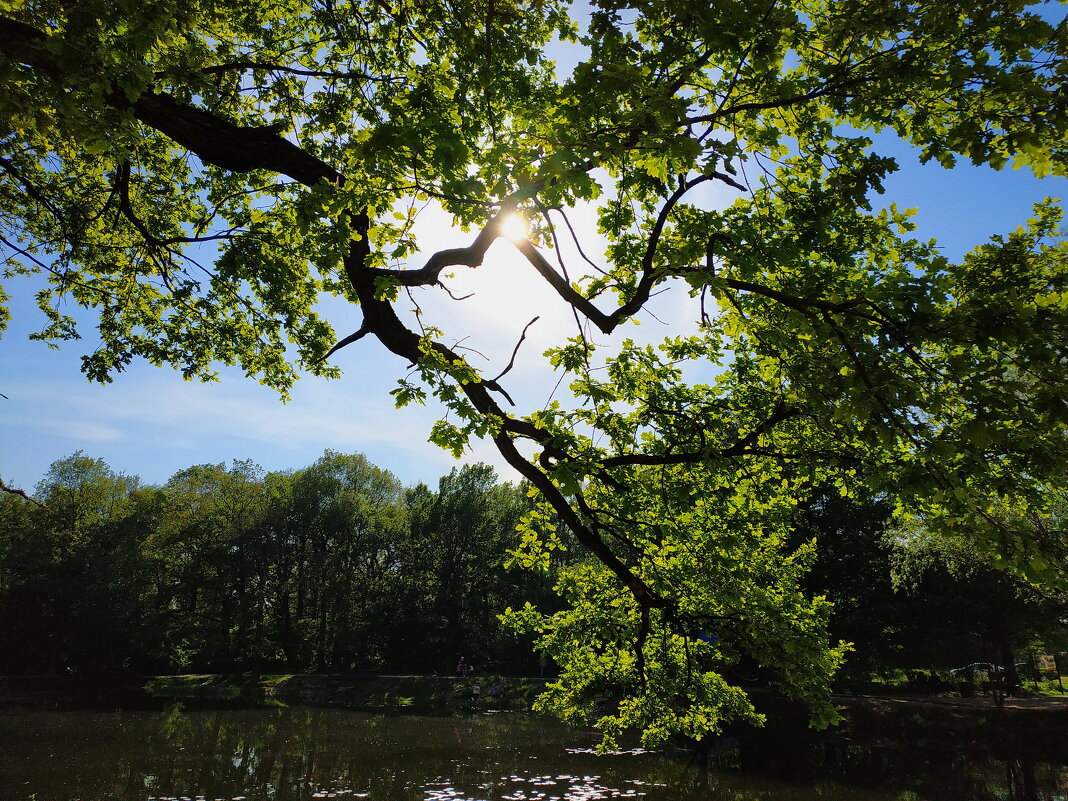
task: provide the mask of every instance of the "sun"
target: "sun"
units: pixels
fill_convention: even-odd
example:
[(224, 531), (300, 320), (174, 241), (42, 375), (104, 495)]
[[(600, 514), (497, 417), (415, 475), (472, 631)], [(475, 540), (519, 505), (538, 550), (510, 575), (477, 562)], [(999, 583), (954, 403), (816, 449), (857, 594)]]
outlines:
[(521, 214), (515, 213), (510, 213), (503, 217), (499, 224), (501, 235), (513, 242), (521, 242), (527, 239), (527, 227), (525, 218)]

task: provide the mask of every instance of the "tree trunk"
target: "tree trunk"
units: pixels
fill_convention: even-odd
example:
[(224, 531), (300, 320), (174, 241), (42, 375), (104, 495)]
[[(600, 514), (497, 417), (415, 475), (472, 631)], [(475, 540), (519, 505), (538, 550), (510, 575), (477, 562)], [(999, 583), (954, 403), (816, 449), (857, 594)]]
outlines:
[(1007, 637), (1002, 632), (998, 636), (998, 646), (1001, 658), (1006, 687), (1006, 694), (1011, 697), (1019, 697), (1021, 688), (1019, 676), (1015, 666), (1014, 657)]

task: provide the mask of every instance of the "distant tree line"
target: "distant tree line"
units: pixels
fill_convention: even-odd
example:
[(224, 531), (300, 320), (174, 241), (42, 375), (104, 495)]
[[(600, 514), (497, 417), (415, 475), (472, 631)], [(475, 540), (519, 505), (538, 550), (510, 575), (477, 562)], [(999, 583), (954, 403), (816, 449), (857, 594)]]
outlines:
[[(491, 467), (479, 463), (454, 469), (433, 489), (423, 484), (408, 487), (361, 455), (329, 452), (304, 470), (266, 473), (250, 461), (188, 467), (161, 486), (149, 486), (79, 452), (54, 463), (34, 494), (41, 507), (12, 494), (0, 494), (0, 673), (232, 671), (245, 670), (327, 671), (361, 669), (450, 674), (460, 655), (482, 669), (518, 673), (537, 672), (540, 654), (532, 637), (518, 638), (498, 622), (498, 613), (530, 603), (548, 614), (561, 606), (552, 589), (561, 575), (587, 561), (572, 548), (555, 549), (548, 564), (520, 570), (505, 567), (518, 543), (517, 523), (531, 508), (525, 487), (500, 482)], [(961, 544), (890, 528), (891, 510), (879, 499), (845, 498), (831, 487), (799, 508), (794, 527), (795, 546), (814, 539), (815, 555), (804, 589), (833, 601), (832, 635), (853, 645), (838, 681), (851, 685), (901, 668), (944, 669), (985, 660), (1011, 666), (1026, 650), (1068, 650), (1068, 606), (1064, 592), (1032, 587)], [(568, 543), (566, 526), (557, 533)]]
[(311, 466), (294, 472), (265, 473), (253, 462), (193, 466), (176, 473), (164, 486), (149, 486), (79, 452), (55, 463), (35, 492), (41, 508), (11, 495), (0, 498), (0, 672), (116, 672), (382, 669), (428, 672), (451, 670), (460, 654), (478, 666), (522, 672), (538, 669), (531, 645), (502, 630), (496, 615), (509, 605), (552, 603), (552, 578), (547, 573), (504, 569), (517, 521), (528, 505), (525, 489), (499, 481), (490, 467), (480, 464), (454, 469), (433, 489), (421, 484), (406, 489), (394, 475), (371, 464), (364, 456), (328, 452)]

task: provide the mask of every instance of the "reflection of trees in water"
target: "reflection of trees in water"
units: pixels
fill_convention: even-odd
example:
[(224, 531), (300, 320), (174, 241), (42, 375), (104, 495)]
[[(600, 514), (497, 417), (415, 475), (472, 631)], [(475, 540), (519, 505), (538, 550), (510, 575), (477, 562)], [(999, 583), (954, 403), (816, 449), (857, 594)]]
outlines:
[(642, 751), (600, 758), (587, 749), (597, 738), (550, 722), (511, 716), (478, 719), (376, 718), (341, 711), (300, 709), (203, 711), (174, 706), (164, 713), (10, 715), (0, 718), (0, 787), (24, 787), (43, 801), (101, 798), (129, 801), (202, 795), (211, 800), (244, 796), (250, 801), (310, 801), (318, 790), (341, 791), (336, 801), (346, 801), (366, 792), (368, 801), (423, 801), (428, 798), (483, 799), (592, 799), (635, 798), (639, 801), (807, 801), (825, 797), (874, 799), (911, 797), (977, 801), (1046, 801), (1066, 785), (1068, 767), (1061, 758), (1052, 764), (1018, 754), (998, 762), (985, 752), (881, 742), (858, 742), (805, 730), (771, 729), (706, 741), (704, 750), (671, 758)]
[[(682, 763), (676, 785), (681, 797), (704, 798), (728, 785), (735, 789), (731, 799), (806, 798), (810, 795), (793, 795), (799, 789), (830, 785), (856, 789), (866, 788), (893, 797), (956, 799), (971, 801), (1044, 801), (1061, 796), (1068, 785), (1068, 766), (1032, 757), (1010, 756), (948, 742), (936, 747), (929, 743), (863, 743), (831, 735), (785, 727), (746, 731), (742, 737), (711, 738), (693, 749)], [(737, 772), (760, 782), (778, 781), (778, 790), (767, 794), (739, 794), (729, 776)], [(1005, 747), (1020, 750), (1019, 742)]]
[[(509, 787), (509, 773), (529, 767), (528, 757), (560, 761), (566, 745), (575, 743), (575, 734), (556, 725), (516, 718), (500, 725), (486, 719), (370, 718), (325, 710), (306, 710), (302, 712), (170, 712), (159, 732), (159, 752), (167, 755), (167, 767), (157, 772), (156, 797), (189, 795), (193, 790), (210, 798), (232, 798), (234, 794), (277, 799), (309, 799), (317, 790), (345, 790), (369, 794), (372, 799), (423, 799), (427, 783), (443, 777), (451, 786), (476, 788), (497, 798)], [(591, 754), (584, 759), (592, 762), (598, 758)]]
[(1020, 760), (1006, 762), (1005, 766), (1008, 792), (1009, 801), (1039, 801), (1037, 786), (1034, 767), (1031, 763)]
[(1006, 784), (1007, 792), (1003, 797), (1008, 801), (1043, 801), (1048, 798), (1063, 798), (1068, 787), (1068, 770), (1063, 766), (1058, 768), (1051, 764), (1041, 765), (1027, 759), (1016, 759), (1005, 763)]

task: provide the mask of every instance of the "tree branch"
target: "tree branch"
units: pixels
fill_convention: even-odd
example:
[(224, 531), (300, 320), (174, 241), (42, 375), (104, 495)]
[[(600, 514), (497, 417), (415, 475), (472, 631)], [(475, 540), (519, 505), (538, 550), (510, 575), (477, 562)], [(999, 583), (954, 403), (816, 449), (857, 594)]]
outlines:
[(234, 230), (203, 237), (169, 237), (161, 240), (151, 232), (143, 221), (138, 217), (133, 208), (130, 195), (131, 162), (127, 159), (122, 162), (117, 172), (116, 186), (119, 197), (119, 208), (123, 215), (141, 235), (147, 244), (153, 247), (166, 248), (176, 244), (189, 244), (209, 242), (232, 238)]
[(355, 332), (345, 337), (339, 341), (322, 357), (312, 364), (319, 364), (326, 361), (333, 354), (344, 347), (357, 341), (370, 332), (365, 325)]
[(741, 103), (717, 110), (711, 113), (689, 117), (682, 121), (687, 124), (708, 123), (716, 122), (721, 118), (747, 111), (756, 111), (788, 107), (801, 104), (825, 96), (832, 95), (837, 91), (875, 80), (873, 76), (857, 76), (834, 83), (827, 83), (808, 92), (778, 100), (759, 102)]
[(849, 312), (854, 315), (876, 322), (882, 322), (872, 315), (856, 311), (856, 307), (866, 304), (867, 300), (864, 296), (860, 296), (840, 302), (835, 302), (817, 298), (813, 299), (799, 297), (761, 284), (736, 279), (726, 278), (725, 282), (727, 286), (733, 289), (759, 294), (777, 301), (788, 307), (806, 314), (810, 314), (812, 309), (816, 309), (826, 312)]
[(245, 173), (257, 170), (265, 170), (289, 176), (300, 183), (312, 187), (323, 181), (336, 184), (343, 183), (343, 176), (333, 167), (284, 138), (269, 128), (238, 126), (209, 111), (182, 104), (168, 94), (148, 91), (142, 94), (131, 105), (122, 97), (112, 96), (112, 102), (119, 107), (129, 106), (138, 120), (164, 134), (208, 163), (229, 171)]
[(501, 236), (501, 222), (506, 215), (514, 211), (519, 201), (519, 193), (503, 201), (499, 211), (481, 230), (469, 247), (448, 249), (436, 252), (431, 256), (423, 267), (415, 270), (397, 270), (382, 268), (371, 269), (370, 273), (377, 278), (387, 278), (402, 286), (412, 287), (438, 284), (440, 274), (446, 267), (457, 266), (477, 267), (482, 264), (486, 252), (496, 239)]
[(0, 477), (0, 491), (18, 496), (42, 508), (47, 508), (44, 504), (36, 500), (27, 494), (24, 490), (8, 486)]
[(540, 275), (545, 279), (561, 298), (584, 315), (605, 334), (610, 333), (624, 321), (639, 311), (648, 301), (659, 276), (654, 267), (656, 249), (668, 218), (674, 208), (686, 193), (697, 186), (711, 180), (722, 180), (743, 191), (748, 191), (745, 187), (719, 172), (706, 175), (701, 175), (679, 186), (665, 201), (658, 214), (648, 239), (641, 266), (641, 274), (632, 297), (609, 314), (602, 312), (588, 299), (572, 287), (569, 281), (554, 269), (528, 239), (515, 244)]
[(510, 361), (503, 371), (491, 381), (496, 383), (513, 368), (515, 359), (519, 349), (525, 339), (528, 330), (541, 316), (535, 316), (524, 328), (511, 356)]
[(606, 458), (600, 461), (601, 466), (608, 468), (622, 466), (662, 466), (700, 463), (710, 459), (744, 455), (755, 455), (750, 449), (762, 435), (780, 423), (800, 415), (800, 410), (791, 409), (780, 403), (768, 418), (757, 425), (747, 434), (729, 446), (716, 451), (703, 450), (694, 452), (651, 454), (624, 454)]
[(328, 70), (302, 69), (285, 65), (247, 60), (237, 60), (231, 62), (205, 67), (200, 71), (206, 74), (213, 74), (236, 70), (261, 70), (269, 72), (281, 72), (305, 77), (326, 78), (334, 78), (344, 80), (356, 79), (365, 81), (389, 83), (401, 80), (397, 77), (374, 76), (364, 72), (356, 71), (349, 71), (345, 72)]

